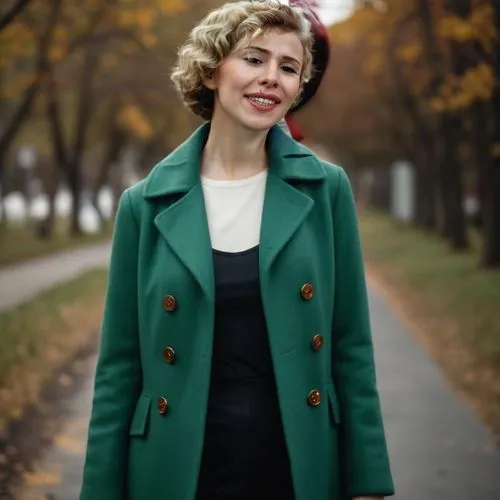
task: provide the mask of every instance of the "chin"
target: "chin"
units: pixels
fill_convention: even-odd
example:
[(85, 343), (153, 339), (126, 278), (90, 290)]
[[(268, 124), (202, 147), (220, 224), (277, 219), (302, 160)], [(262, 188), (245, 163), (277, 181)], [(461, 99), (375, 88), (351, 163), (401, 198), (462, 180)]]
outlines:
[(262, 131), (268, 130), (272, 127), (279, 122), (280, 118), (272, 119), (268, 118), (264, 119), (257, 119), (250, 120), (252, 119), (242, 120), (241, 122), (244, 127), (248, 129), (261, 132)]

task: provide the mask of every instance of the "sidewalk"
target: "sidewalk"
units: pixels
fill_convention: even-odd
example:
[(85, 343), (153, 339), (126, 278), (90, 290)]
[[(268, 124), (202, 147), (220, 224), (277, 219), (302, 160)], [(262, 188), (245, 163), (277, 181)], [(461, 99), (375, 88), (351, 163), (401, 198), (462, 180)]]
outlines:
[(372, 284), (369, 291), (377, 364), (379, 387), (382, 399), (392, 467), (398, 500), (500, 500), (500, 451), (495, 445), (492, 437), (472, 408), (450, 387), (437, 366), (416, 343), (411, 333)]
[(107, 266), (110, 249), (110, 242), (106, 242), (87, 246), (50, 255), (0, 269), (0, 311), (14, 307), (34, 297), (45, 290), (59, 284), (75, 278), (87, 271), (97, 267)]

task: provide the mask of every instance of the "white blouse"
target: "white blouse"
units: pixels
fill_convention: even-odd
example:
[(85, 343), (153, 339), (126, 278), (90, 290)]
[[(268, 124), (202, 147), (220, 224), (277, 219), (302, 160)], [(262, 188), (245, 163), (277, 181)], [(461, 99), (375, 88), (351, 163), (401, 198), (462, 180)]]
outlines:
[(268, 169), (248, 178), (237, 180), (214, 180), (205, 177), (201, 177), (212, 247), (216, 250), (233, 253), (239, 252), (253, 248), (259, 244), (260, 230)]

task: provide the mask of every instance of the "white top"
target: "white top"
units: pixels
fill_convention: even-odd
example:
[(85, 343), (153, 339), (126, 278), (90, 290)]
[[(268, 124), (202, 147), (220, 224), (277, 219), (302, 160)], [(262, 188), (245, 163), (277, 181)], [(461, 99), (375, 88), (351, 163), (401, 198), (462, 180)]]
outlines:
[(249, 178), (237, 180), (214, 180), (201, 176), (202, 183), (211, 241), (213, 249), (226, 252), (239, 252), (253, 248), (259, 244), (260, 230), (267, 175), (267, 169)]

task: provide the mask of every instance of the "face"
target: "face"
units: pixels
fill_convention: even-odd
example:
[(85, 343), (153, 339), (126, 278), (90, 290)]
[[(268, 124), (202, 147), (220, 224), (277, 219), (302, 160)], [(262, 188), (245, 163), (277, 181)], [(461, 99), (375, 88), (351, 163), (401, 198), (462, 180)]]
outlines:
[(206, 80), (205, 85), (215, 92), (214, 120), (227, 119), (247, 129), (258, 131), (268, 129), (283, 118), (294, 102), (300, 90), (300, 78), (303, 62), (303, 47), (297, 33), (272, 30), (255, 39), (240, 44), (233, 51), (220, 65), (211, 79)]

